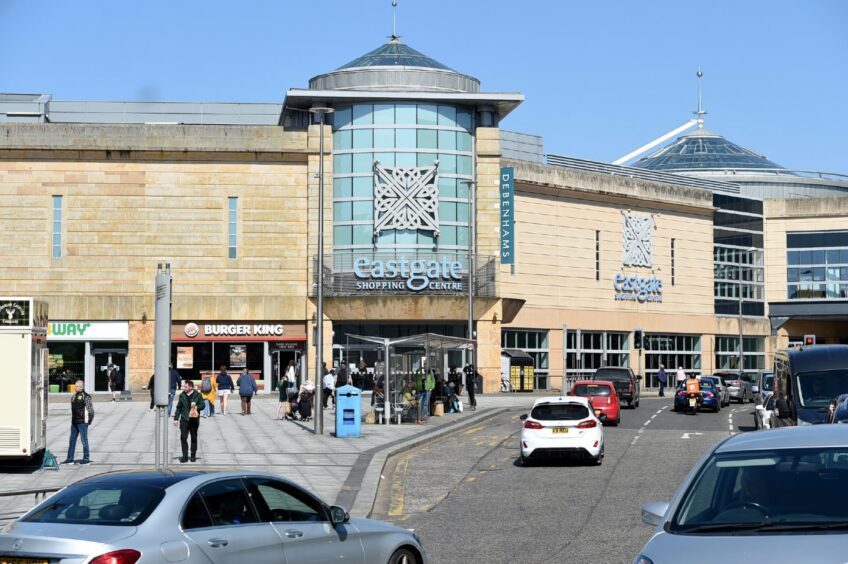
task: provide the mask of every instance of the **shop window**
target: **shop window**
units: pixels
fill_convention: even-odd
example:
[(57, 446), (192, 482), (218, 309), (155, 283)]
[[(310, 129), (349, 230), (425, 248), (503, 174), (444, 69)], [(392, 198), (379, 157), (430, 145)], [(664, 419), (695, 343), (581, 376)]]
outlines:
[(395, 129), (374, 129), (374, 148), (395, 148)]
[(352, 131), (352, 149), (369, 149), (373, 147), (373, 135), (371, 129), (357, 129)]
[(457, 133), (454, 131), (438, 131), (438, 145), (439, 149), (444, 150), (456, 150), (457, 146)]
[(390, 104), (375, 104), (373, 112), (373, 120), (375, 124), (393, 124), (395, 119), (394, 114), (394, 105)]
[(413, 167), (417, 166), (417, 157), (416, 153), (396, 153), (396, 166), (402, 168), (406, 168)]
[(373, 162), (374, 158), (373, 153), (353, 153), (352, 172), (355, 173), (365, 173), (373, 171)]
[(472, 150), (472, 138), (471, 134), (463, 132), (457, 132), (457, 150), (467, 152)]
[(348, 221), (352, 220), (352, 202), (335, 202), (333, 208), (333, 221), (337, 222), (342, 221)]
[(457, 125), (462, 128), (468, 131), (472, 130), (472, 115), (470, 111), (465, 110), (457, 111)]
[(395, 123), (399, 125), (412, 125), (416, 124), (416, 106), (413, 104), (397, 104), (395, 107)]
[(395, 152), (383, 152), (381, 153), (375, 153), (374, 158), (381, 166), (386, 167), (395, 167)]
[(422, 167), (430, 167), (434, 166), (436, 159), (437, 155), (434, 153), (418, 153), (417, 158), (417, 166)]
[(69, 385), (73, 385), (76, 379), (85, 379), (85, 342), (61, 342), (49, 341), (48, 372), (49, 385), (52, 392), (66, 392)]
[(461, 175), (470, 176), (473, 174), (472, 158), (469, 156), (463, 156), (459, 155), (461, 156), (457, 156), (457, 165), (456, 172)]
[(417, 123), (420, 125), (437, 125), (437, 110), (435, 105), (421, 104), (418, 107), (418, 116)]
[(368, 125), (373, 123), (373, 106), (369, 104), (358, 104), (353, 106), (353, 116), (352, 123), (355, 125)]
[(341, 154), (335, 153), (333, 156), (333, 174), (343, 174), (352, 172), (352, 155), (347, 153)]
[(438, 136), (436, 130), (432, 129), (417, 129), (417, 147), (421, 149), (436, 149)]
[(352, 108), (349, 106), (335, 108), (335, 111), (332, 115), (333, 124), (336, 129), (349, 126), (352, 120)]
[(450, 106), (438, 106), (438, 124), (442, 126), (455, 127), (457, 124), (457, 113), (456, 108)]
[(353, 197), (358, 198), (366, 197), (369, 198), (373, 196), (373, 176), (361, 176), (352, 178), (352, 193)]
[(333, 135), (333, 150), (341, 150), (350, 149), (352, 146), (352, 132), (349, 130), (344, 130), (340, 131), (336, 131)]
[(334, 179), (333, 184), (333, 198), (347, 198), (352, 196), (352, 179), (348, 177), (349, 178), (338, 178)]
[[(440, 198), (457, 198), (457, 178), (449, 178), (439, 177), (439, 186)], [(848, 269), (846, 269), (846, 273), (848, 273)]]

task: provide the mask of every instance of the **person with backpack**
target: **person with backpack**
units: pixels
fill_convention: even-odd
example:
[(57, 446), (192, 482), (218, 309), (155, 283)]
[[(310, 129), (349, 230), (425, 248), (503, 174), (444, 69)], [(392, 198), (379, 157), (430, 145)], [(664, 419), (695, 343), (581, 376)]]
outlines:
[(193, 381), (186, 379), (183, 383), (183, 394), (179, 397), (174, 413), (174, 424), (180, 428), (180, 441), (182, 453), (179, 463), (185, 463), (189, 461), (189, 447), (187, 439), (190, 434), (191, 440), (190, 462), (196, 462), (197, 438), (201, 410), (204, 408), (204, 401), (200, 393), (195, 389)]
[(215, 406), (215, 401), (218, 393), (217, 376), (213, 374), (207, 374), (203, 376), (200, 387), (200, 391), (205, 403), (203, 414), (204, 418), (214, 416)]
[(253, 395), (257, 392), (257, 385), (255, 380), (246, 367), (245, 367), (239, 376), (236, 383), (239, 389), (239, 393), (241, 400), (242, 415), (251, 415), (251, 403)]
[(233, 393), (235, 388), (232, 379), (226, 370), (226, 366), (222, 365), (219, 373), (216, 378), (217, 389), (220, 400), (220, 412), (222, 416), (227, 414), (228, 399), (232, 392)]

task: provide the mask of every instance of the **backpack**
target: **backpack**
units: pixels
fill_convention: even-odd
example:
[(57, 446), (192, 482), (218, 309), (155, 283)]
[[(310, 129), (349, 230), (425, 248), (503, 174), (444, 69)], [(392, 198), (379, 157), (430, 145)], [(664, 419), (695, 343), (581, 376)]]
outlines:
[(213, 388), (210, 377), (206, 377), (202, 379), (201, 388), (201, 393), (206, 394), (211, 393)]

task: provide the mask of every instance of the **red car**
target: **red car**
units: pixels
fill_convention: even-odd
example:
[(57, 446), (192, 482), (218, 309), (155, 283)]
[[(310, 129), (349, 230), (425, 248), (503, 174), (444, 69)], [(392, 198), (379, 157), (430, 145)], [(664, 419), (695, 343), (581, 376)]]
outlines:
[(589, 398), (597, 417), (602, 413), (607, 416), (605, 422), (614, 425), (618, 425), (620, 421), (621, 412), (619, 400), (612, 382), (606, 381), (586, 381), (576, 381), (568, 395), (584, 397)]

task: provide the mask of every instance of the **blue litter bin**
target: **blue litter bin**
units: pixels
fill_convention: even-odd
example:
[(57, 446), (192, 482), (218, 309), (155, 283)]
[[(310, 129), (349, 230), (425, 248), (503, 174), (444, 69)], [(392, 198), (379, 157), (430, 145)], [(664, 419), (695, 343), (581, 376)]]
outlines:
[(336, 437), (361, 437), (361, 390), (351, 385), (347, 385), (336, 389)]

